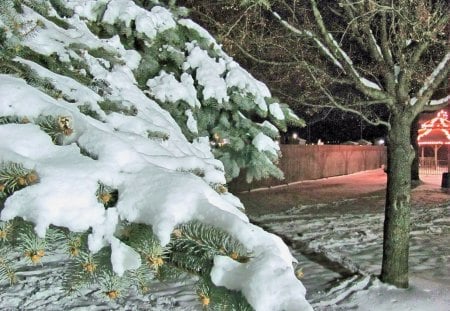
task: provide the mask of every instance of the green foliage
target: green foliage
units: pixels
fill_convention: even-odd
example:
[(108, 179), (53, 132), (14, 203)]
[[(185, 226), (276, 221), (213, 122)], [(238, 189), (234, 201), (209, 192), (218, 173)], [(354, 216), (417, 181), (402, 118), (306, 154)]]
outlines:
[(18, 234), (18, 243), (19, 247), (24, 255), (25, 255), (26, 259), (30, 261), (31, 263), (36, 264), (40, 263), (41, 258), (45, 256), (45, 251), (47, 244), (45, 239), (39, 238), (31, 229), (24, 227)]
[(4, 245), (8, 243), (12, 243), (14, 241), (12, 241), (14, 236), (13, 233), (15, 229), (15, 222), (13, 221), (3, 222), (5, 221), (0, 221), (0, 245), (4, 246)]
[(63, 285), (68, 294), (75, 293), (85, 287), (94, 286), (105, 285), (104, 282), (100, 283), (100, 279), (112, 271), (111, 265), (109, 260), (111, 255), (109, 248), (104, 248), (95, 255), (87, 250), (87, 245), (83, 244), (77, 251), (77, 253), (71, 253), (70, 256), (72, 260), (65, 272)]
[(99, 102), (98, 103), (101, 109), (107, 113), (115, 112), (130, 116), (135, 116), (137, 115), (137, 111), (136, 107), (132, 106), (128, 107), (119, 102), (110, 100), (108, 99), (104, 99), (103, 101)]
[(1, 31), (0, 42), (0, 55), (5, 53), (4, 49), (14, 47), (18, 44), (18, 41), (21, 36), (20, 29), (23, 22), (20, 17), (17, 13), (15, 3), (11, 0), (5, 0), (0, 2), (0, 19), (3, 24)]
[(145, 88), (148, 80), (157, 75), (161, 71), (161, 67), (157, 59), (150, 53), (143, 53), (140, 63), (138, 67), (134, 72), (135, 77), (138, 83), (141, 88)]
[(0, 253), (1, 251), (0, 260), (0, 281), (7, 280), (11, 284), (17, 283), (17, 279), (15, 274), (14, 265), (13, 261), (8, 259), (4, 257), (4, 254), (8, 254), (10, 251), (9, 249), (3, 246), (0, 246)]
[(16, 191), (21, 189), (27, 186), (38, 182), (38, 177), (37, 173), (33, 170), (25, 168), (22, 164), (13, 162), (0, 162), (0, 202), (2, 202), (9, 196)]
[[(65, 63), (61, 61), (56, 53), (54, 53), (48, 56), (40, 54), (27, 47), (22, 47), (19, 51), (17, 56), (33, 61), (55, 73), (72, 78), (82, 84), (88, 86), (92, 83), (93, 77), (89, 73), (89, 68), (87, 64), (77, 59), (71, 58), (69, 63)], [(86, 75), (81, 74), (82, 71), (86, 72)]]
[(160, 244), (158, 240), (154, 235), (150, 227), (145, 225), (137, 224), (127, 224), (122, 231), (124, 241), (134, 249), (139, 252), (141, 256), (143, 261), (153, 273), (157, 274), (162, 266), (165, 264), (165, 260), (167, 252), (167, 248), (163, 248)]
[(252, 111), (255, 107), (255, 99), (253, 95), (249, 93), (245, 94), (243, 94), (237, 90), (232, 90), (230, 98), (231, 102), (235, 104), (239, 105), (239, 109), (242, 111)]
[(129, 284), (127, 284), (128, 278), (120, 277), (116, 274), (111, 271), (102, 271), (98, 278), (98, 283), (102, 292), (106, 296), (111, 299), (115, 299), (119, 298), (123, 291), (129, 287)]
[(85, 246), (87, 245), (87, 233), (76, 233), (68, 231), (69, 232), (65, 232), (65, 237), (67, 253), (68, 253), (70, 257), (77, 257), (82, 251), (86, 252)]
[(203, 224), (199, 222), (191, 222), (180, 226), (174, 231), (172, 240), (169, 247), (171, 251), (170, 261), (178, 267), (189, 271), (204, 274), (208, 274), (212, 266), (212, 259), (217, 255), (228, 256), (240, 262), (245, 262), (249, 260), (249, 255), (243, 246), (238, 241), (222, 230), (209, 226)]
[[(224, 162), (228, 182), (238, 176), (241, 170), (245, 168), (249, 180), (272, 176), (282, 178), (282, 173), (276, 166), (277, 157), (267, 153), (257, 155), (258, 151), (252, 144), (252, 140), (258, 133), (262, 132), (273, 139), (278, 139), (279, 134), (258, 124), (267, 118), (280, 129), (286, 131), (288, 125), (300, 125), (301, 123), (286, 106), (282, 107), (287, 120), (277, 120), (257, 105), (255, 96), (244, 89), (232, 87), (228, 90), (229, 100), (219, 103), (213, 98), (203, 98), (203, 88), (196, 80), (196, 70), (182, 68), (189, 52), (186, 46), (186, 41), (194, 44), (204, 50), (213, 59), (217, 60), (223, 56), (222, 52), (213, 44), (194, 29), (181, 25), (171, 28), (159, 33), (153, 38), (147, 38), (144, 34), (133, 31), (133, 21), (129, 27), (122, 22), (111, 25), (99, 22), (90, 22), (90, 29), (96, 34), (102, 36), (109, 36), (118, 35), (125, 47), (134, 49), (140, 53), (141, 59), (139, 66), (134, 70), (134, 74), (140, 88), (147, 90), (147, 81), (156, 76), (162, 71), (170, 73), (179, 81), (182, 74), (186, 72), (193, 77), (198, 99), (201, 103), (201, 109), (194, 109), (182, 100), (175, 102), (161, 102), (154, 98), (162, 107), (168, 111), (177, 122), (184, 134), (190, 141), (202, 136), (209, 136), (215, 145), (213, 153), (219, 160), (230, 159)], [(99, 104), (105, 112), (114, 111), (120, 113), (128, 114), (121, 104), (106, 100)], [(197, 122), (198, 134), (191, 132), (187, 126), (187, 117), (185, 113), (187, 109), (193, 110), (193, 116)], [(150, 9), (154, 4), (145, 3), (137, 1), (138, 5)], [(99, 56), (113, 57), (104, 51), (100, 51)], [(215, 141), (214, 134), (219, 134), (223, 141)], [(275, 99), (266, 98), (267, 104), (273, 103)], [(228, 72), (223, 73), (224, 78)], [(266, 161), (261, 161), (264, 156)]]
[(70, 26), (67, 22), (60, 18), (56, 16), (46, 16), (46, 19), (52, 22), (61, 28), (66, 29), (66, 30), (70, 28)]
[(221, 311), (226, 310), (253, 311), (253, 309), (248, 303), (240, 292), (228, 290), (222, 287), (217, 287), (207, 278), (205, 278), (200, 280), (196, 287), (196, 291), (200, 301), (204, 308), (208, 310), (214, 310)]
[(15, 273), (15, 266), (13, 261), (6, 256), (11, 252), (10, 242), (11, 243), (13, 238), (14, 224), (13, 222), (6, 222), (0, 221), (0, 281), (7, 280), (11, 285), (17, 281)]
[(53, 87), (53, 82), (49, 79), (40, 77), (37, 73), (26, 65), (19, 62), (9, 59), (1, 60), (0, 58), (0, 73), (9, 74), (14, 75), (23, 79), (30, 85), (35, 87), (53, 98), (58, 99), (62, 96), (61, 92), (57, 90)]
[(168, 140), (170, 136), (168, 135), (170, 134), (160, 131), (154, 131), (148, 130), (147, 133), (147, 137), (151, 139), (160, 139), (164, 141)]
[(50, 4), (45, 0), (16, 0), (19, 4), (20, 2), (31, 8), (38, 13), (43, 16), (45, 16), (48, 20), (50, 16), (48, 15), (50, 8)]
[(96, 192), (96, 196), (97, 196), (99, 202), (103, 204), (105, 208), (109, 208), (115, 206), (117, 202), (118, 198), (118, 190), (99, 182), (99, 186)]
[(196, 286), (200, 302), (213, 310), (252, 310), (241, 293), (216, 286), (211, 282), (209, 275), (212, 265), (214, 256), (219, 255), (227, 256), (240, 262), (246, 262), (250, 259), (250, 255), (238, 241), (222, 230), (196, 222), (191, 222), (179, 226), (173, 232), (171, 242), (166, 247), (162, 247), (153, 232), (151, 227), (143, 224), (123, 223), (121, 229), (116, 233), (122, 241), (137, 251), (141, 256), (143, 264), (136, 270), (128, 271), (120, 277), (113, 273), (111, 265), (109, 261), (110, 251), (108, 247), (95, 254), (88, 251), (86, 234), (80, 234), (70, 233), (66, 234), (67, 249), (72, 260), (66, 273), (64, 285), (67, 291), (73, 293), (78, 291), (87, 286), (99, 288), (106, 299), (118, 299), (130, 287), (134, 287), (144, 294), (150, 291), (154, 278), (161, 281), (173, 279), (183, 279), (186, 272), (195, 274), (200, 277)]
[(52, 6), (57, 12), (61, 17), (72, 17), (74, 14), (73, 10), (70, 9), (65, 6), (63, 1), (61, 0), (49, 0)]
[(98, 155), (95, 154), (91, 152), (82, 146), (78, 143), (76, 143), (78, 147), (80, 150), (80, 154), (84, 156), (88, 157), (94, 160), (98, 160)]
[(20, 14), (23, 13), (21, 1), (17, 0), (5, 0), (0, 2), (0, 60), (11, 59), (19, 53), (21, 49), (21, 41), (30, 36), (35, 32), (37, 28), (41, 27), (43, 25), (39, 21), (33, 24), (33, 23), (25, 20)]
[(17, 116), (1, 116), (0, 119), (0, 125), (9, 124), (14, 124), (22, 123), (22, 119)]
[(122, 60), (121, 60), (118, 54), (111, 51), (107, 50), (102, 47), (94, 49), (88, 49), (88, 53), (92, 56), (96, 58), (100, 58), (106, 60), (112, 64), (113, 65), (123, 65), (126, 63)]
[(37, 118), (36, 123), (39, 127), (51, 137), (53, 143), (61, 146), (64, 142), (64, 136), (70, 136), (73, 132), (72, 121), (69, 116), (61, 116), (57, 117), (51, 116), (41, 116)]
[[(67, 291), (74, 293), (86, 286), (100, 289), (106, 299), (119, 299), (129, 287), (135, 287), (142, 293), (147, 293), (155, 280), (181, 279), (191, 274), (198, 276), (197, 293), (203, 306), (212, 310), (252, 310), (241, 293), (217, 287), (211, 281), (209, 276), (215, 256), (227, 256), (241, 263), (251, 260), (251, 255), (238, 240), (223, 230), (196, 221), (181, 225), (174, 230), (169, 244), (163, 248), (149, 225), (122, 223), (115, 236), (139, 253), (143, 264), (137, 270), (129, 271), (120, 277), (113, 273), (110, 259), (112, 250), (107, 246), (95, 254), (88, 250), (87, 236), (91, 232), (73, 233), (66, 229), (50, 227), (44, 239), (36, 236), (31, 223), (22, 221), (9, 223), (0, 223), (0, 278), (13, 279), (13, 265), (2, 256), (3, 251), (20, 250), (30, 264), (45, 264), (44, 256), (52, 251), (52, 247), (64, 245), (70, 263), (65, 273), (64, 285)], [(196, 31), (180, 25), (160, 33), (154, 38), (150, 39), (136, 32), (134, 23), (129, 27), (122, 22), (109, 26), (98, 21), (88, 23), (92, 32), (105, 39), (118, 34), (126, 48), (136, 49), (142, 56), (141, 63), (134, 73), (139, 87), (146, 90), (147, 80), (158, 75), (161, 70), (172, 73), (178, 81), (184, 72), (192, 75), (201, 107), (194, 109), (182, 100), (175, 103), (159, 103), (169, 110), (188, 138), (193, 140), (199, 136), (209, 136), (215, 145), (213, 151), (216, 157), (224, 162), (228, 180), (237, 176), (242, 168), (256, 178), (279, 174), (275, 166), (276, 156), (257, 151), (251, 140), (261, 131), (276, 140), (278, 133), (259, 124), (268, 116), (255, 103), (255, 96), (243, 90), (231, 87), (228, 91), (231, 100), (219, 103), (213, 98), (203, 99), (203, 90), (196, 79), (196, 70), (182, 68), (188, 54), (186, 43), (190, 42), (206, 50), (209, 56), (217, 60), (223, 53)], [(33, 86), (55, 98), (75, 103), (75, 98), (56, 89), (53, 81), (41, 77), (27, 66), (11, 60), (16, 56), (32, 61), (57, 74), (69, 77), (90, 88), (104, 98), (98, 105), (107, 113), (114, 112), (131, 116), (137, 115), (137, 107), (113, 100), (111, 88), (105, 80), (93, 79), (88, 66), (81, 56), (82, 51), (87, 51), (92, 57), (104, 59), (117, 66), (125, 64), (117, 53), (103, 48), (93, 49), (81, 44), (66, 47), (81, 57), (72, 55), (69, 61), (62, 61), (57, 54), (42, 55), (28, 48), (16, 44), (25, 36), (17, 30), (16, 42), (2, 35), (5, 31), (0, 31), (0, 72), (20, 77)], [(25, 168), (20, 163), (0, 163), (0, 205), (12, 193), (39, 181), (37, 172)], [(54, 144), (63, 144), (66, 136), (72, 135), (74, 128), (70, 116), (42, 115), (31, 120), (50, 136)], [(47, 1), (31, 1), (25, 1), (43, 16), (65, 29), (71, 26), (61, 17), (70, 17), (75, 13), (66, 8), (63, 0), (51, 0), (50, 4), (60, 16), (48, 16)], [(8, 1), (0, 3), (9, 9), (0, 11), (0, 17), (11, 33), (24, 25), (17, 13), (24, 1)], [(99, 181), (95, 195), (105, 208), (113, 208), (119, 199), (118, 190)], [(187, 117), (185, 113), (186, 109), (191, 109), (198, 125), (199, 135), (192, 134), (186, 126)], [(31, 122), (24, 116), (1, 116), (0, 124)], [(88, 104), (76, 103), (81, 113), (100, 119), (99, 114)], [(150, 130), (146, 133), (149, 139), (168, 140), (170, 135), (164, 131)], [(219, 193), (224, 193), (228, 190), (221, 184), (213, 184), (212, 188)], [(204, 178), (204, 170), (194, 169), (189, 172)], [(94, 155), (80, 146), (80, 153), (95, 159)], [(106, 6), (99, 6), (99, 10), (104, 10)], [(151, 7), (155, 2), (146, 6)]]
[(79, 105), (77, 106), (80, 112), (95, 119), (100, 120), (101, 120), (101, 118), (99, 114), (94, 110), (92, 109), (91, 105), (87, 104), (82, 104), (84, 105)]
[[(249, 156), (254, 160), (253, 165), (246, 168), (246, 179), (248, 183), (252, 182), (253, 178), (257, 180), (267, 178), (271, 176), (280, 179), (284, 177), (282, 172), (275, 165), (269, 166), (267, 164), (267, 160), (268, 158), (274, 161), (278, 158), (274, 155), (268, 152), (259, 152), (256, 150), (251, 150)], [(267, 169), (264, 170), (258, 168), (263, 166)]]
[(182, 169), (178, 169), (178, 171), (183, 172), (188, 172), (195, 175), (199, 177), (204, 177), (205, 175), (205, 171), (203, 169), (199, 168), (195, 168), (193, 169), (187, 169), (189, 170)]

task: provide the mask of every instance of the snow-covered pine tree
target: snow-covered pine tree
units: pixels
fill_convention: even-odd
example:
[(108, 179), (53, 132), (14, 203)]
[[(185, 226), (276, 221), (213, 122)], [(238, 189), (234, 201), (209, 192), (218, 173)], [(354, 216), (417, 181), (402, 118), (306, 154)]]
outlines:
[[(305, 124), (285, 105), (279, 104), (264, 84), (256, 80), (246, 71), (235, 63), (206, 31), (189, 19), (177, 18), (175, 24), (149, 38), (144, 29), (134, 29), (136, 20), (118, 16), (115, 20), (105, 24), (105, 20), (92, 22), (91, 27), (98, 34), (119, 35), (127, 48), (132, 48), (139, 52), (142, 57), (139, 65), (134, 72), (140, 87), (170, 113), (178, 123), (186, 137), (191, 141), (200, 137), (208, 137), (212, 144), (215, 157), (223, 162), (228, 182), (238, 176), (241, 169), (245, 169), (247, 182), (271, 176), (282, 179), (283, 175), (276, 165), (280, 156), (278, 146), (270, 141), (279, 139), (279, 130), (286, 131), (288, 125), (302, 126)], [(173, 8), (179, 16), (184, 10)], [(102, 12), (106, 8), (99, 6), (98, 10)], [(155, 4), (149, 4), (146, 8), (150, 9)]]
[[(119, 301), (132, 287), (145, 294), (154, 282), (194, 274), (199, 305), (209, 309), (251, 310), (310, 310), (302, 283), (296, 279), (290, 253), (281, 240), (249, 223), (238, 199), (226, 191), (223, 163), (212, 157), (210, 139), (219, 147), (226, 143), (233, 146), (252, 145), (254, 155), (247, 148), (244, 164), (252, 162), (252, 156), (257, 156), (261, 166), (276, 160), (277, 148), (270, 136), (277, 136), (277, 129), (263, 117), (265, 109), (269, 119), (281, 126), (288, 120), (291, 112), (266, 97), (270, 93), (221, 51), (207, 33), (187, 19), (179, 19), (166, 8), (154, 5), (146, 9), (129, 0), (101, 1), (87, 0), (8, 0), (2, 2), (0, 46), (0, 210), (0, 277), (15, 283), (14, 267), (23, 264), (45, 264), (54, 253), (65, 253), (69, 264), (62, 286), (71, 294), (87, 286), (105, 298)], [(214, 71), (213, 81), (224, 86), (222, 101), (217, 98), (215, 85), (210, 85), (201, 69), (206, 65), (226, 67), (225, 72)], [(236, 162), (239, 147), (234, 155), (223, 148), (216, 154)], [(151, 98), (173, 112), (173, 118)], [(253, 177), (264, 176), (254, 167)], [(259, 112), (259, 124), (252, 121)], [(170, 109), (169, 101), (180, 110)]]

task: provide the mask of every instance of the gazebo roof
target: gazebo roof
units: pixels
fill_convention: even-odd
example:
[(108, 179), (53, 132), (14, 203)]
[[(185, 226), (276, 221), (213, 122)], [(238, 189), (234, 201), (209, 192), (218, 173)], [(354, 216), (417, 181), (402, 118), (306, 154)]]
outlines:
[(450, 145), (450, 122), (448, 119), (448, 113), (444, 110), (440, 110), (435, 117), (430, 120), (426, 121), (421, 124), (421, 128), (418, 130), (418, 141), (419, 145), (443, 145), (445, 144)]

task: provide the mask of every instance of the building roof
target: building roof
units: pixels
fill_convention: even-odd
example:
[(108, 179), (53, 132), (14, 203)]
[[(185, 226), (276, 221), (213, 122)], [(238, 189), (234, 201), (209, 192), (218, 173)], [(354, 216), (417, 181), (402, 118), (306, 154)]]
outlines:
[(450, 122), (448, 119), (448, 112), (444, 110), (440, 110), (435, 117), (429, 120), (421, 122), (421, 127), (418, 131), (418, 141), (419, 145), (443, 145), (445, 144), (450, 145)]

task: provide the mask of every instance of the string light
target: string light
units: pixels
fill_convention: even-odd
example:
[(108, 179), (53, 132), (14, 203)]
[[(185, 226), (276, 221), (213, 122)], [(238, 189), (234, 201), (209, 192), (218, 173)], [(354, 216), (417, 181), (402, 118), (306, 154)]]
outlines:
[(441, 110), (437, 113), (436, 117), (421, 124), (421, 127), (418, 132), (418, 138), (417, 138), (419, 145), (450, 145), (450, 122), (448, 119), (448, 114), (446, 110)]

